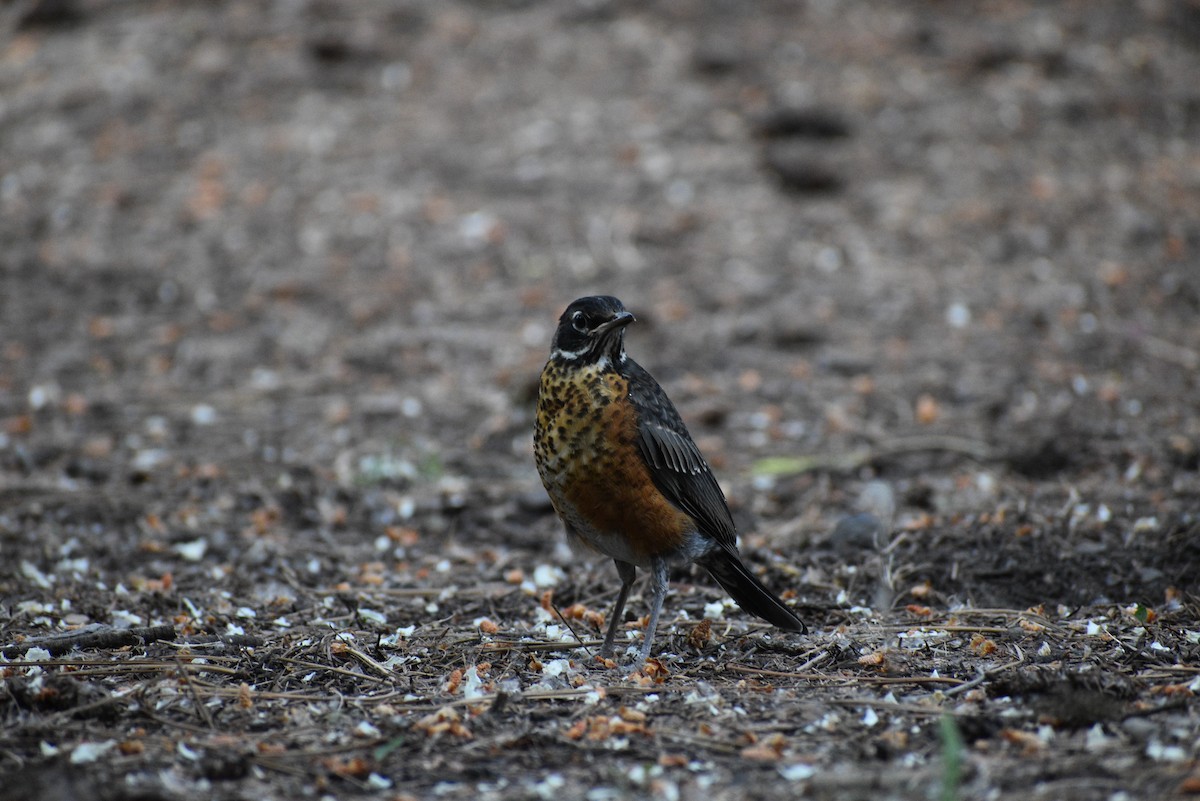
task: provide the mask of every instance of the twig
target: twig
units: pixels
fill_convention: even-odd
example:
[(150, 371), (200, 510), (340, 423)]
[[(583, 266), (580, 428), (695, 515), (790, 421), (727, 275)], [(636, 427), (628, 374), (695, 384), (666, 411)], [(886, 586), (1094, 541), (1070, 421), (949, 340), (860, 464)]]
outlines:
[(203, 701), (200, 697), (189, 673), (183, 666), (182, 662), (177, 660), (178, 672), (188, 689), (197, 710), (197, 713), (203, 720), (210, 731), (215, 728), (213, 720), (211, 715)]
[(955, 687), (942, 691), (943, 695), (948, 697), (968, 691), (978, 686), (987, 680), (1003, 672), (1020, 665), (1024, 662), (1023, 652), (1018, 659), (1008, 663), (986, 670), (981, 670), (975, 678), (968, 681)]
[(134, 690), (128, 690), (114, 692), (92, 702), (64, 710), (60, 714), (65, 717), (75, 717), (89, 713), (127, 698), (133, 694)]
[(452, 592), (455, 597), (474, 597), (497, 598), (520, 591), (517, 585), (492, 583), (471, 587), (458, 587), (454, 585), (419, 587), (385, 588), (357, 588), (346, 590), (327, 588), (307, 589), (306, 591), (318, 596), (359, 596), (368, 597), (379, 596), (391, 598), (412, 598), (437, 597), (448, 591)]
[(989, 676), (987, 671), (980, 670), (974, 678), (954, 687), (941, 691), (943, 696), (948, 697), (968, 691), (980, 685), (987, 680)]
[(238, 635), (228, 635), (195, 637), (179, 642), (171, 643), (172, 647), (183, 649), (190, 648), (202, 649), (207, 648), (232, 648), (236, 649), (261, 647), (265, 644), (265, 640), (262, 636), (244, 634)]
[(1200, 366), (1200, 352), (1149, 334), (1143, 333), (1120, 326), (1113, 325), (1105, 327), (1109, 332), (1119, 335), (1140, 346), (1146, 354), (1162, 361), (1169, 362), (1188, 369), (1195, 369)]
[(738, 755), (742, 749), (711, 737), (705, 737), (688, 733), (680, 730), (656, 729), (656, 735), (663, 739), (694, 746), (727, 755)]
[(795, 672), (799, 673), (808, 670), (826, 659), (829, 655), (828, 650), (822, 650), (815, 656), (797, 667)]
[(390, 680), (396, 678), (395, 674), (382, 664), (365, 653), (347, 645), (345, 648), (345, 652), (356, 658), (365, 666), (377, 672), (381, 675)]
[(1020, 619), (1026, 619), (1038, 622), (1049, 630), (1062, 633), (1063, 628), (1058, 622), (1042, 614), (1029, 610), (1020, 610), (1000, 608), (960, 608), (938, 614), (939, 616), (954, 617), (1000, 616), (1005, 617), (1014, 617)]
[(962, 684), (963, 680), (950, 677), (935, 676), (915, 677), (883, 677), (868, 676), (854, 679), (865, 683), (881, 685), (902, 684), (950, 684), (956, 686)]
[[(366, 679), (380, 684), (386, 680), (370, 675), (346, 669), (288, 657), (280, 656), (280, 661), (288, 662), (303, 667), (315, 670), (332, 672), (341, 674), (358, 679)], [(387, 674), (389, 678), (394, 678), (390, 672)]]
[(176, 721), (158, 715), (150, 711), (151, 705), (146, 698), (147, 687), (143, 685), (136, 690), (134, 694), (138, 705), (138, 713), (161, 725), (174, 727), (200, 734), (211, 735), (211, 730), (193, 724)]
[(1187, 708), (1192, 702), (1186, 698), (1180, 698), (1155, 707), (1147, 708), (1135, 709), (1123, 715), (1121, 720), (1137, 717), (1144, 717), (1154, 715), (1166, 711), (1170, 711), (1183, 708)]
[[(607, 695), (640, 695), (659, 694), (667, 691), (663, 686), (648, 687), (628, 686), (601, 686), (589, 687), (585, 686), (580, 688), (523, 692), (506, 696), (506, 703), (511, 704), (523, 701), (540, 701), (571, 700), (591, 695), (592, 693), (601, 692)], [(456, 698), (449, 700), (440, 700), (435, 696), (398, 701), (395, 706), (413, 710), (440, 709), (447, 707), (478, 707), (497, 700), (497, 694), (491, 693), (474, 698)]]
[(242, 671), (224, 666), (218, 665), (195, 664), (190, 662), (173, 663), (160, 661), (146, 662), (128, 662), (115, 664), (108, 669), (102, 668), (87, 668), (72, 672), (72, 676), (92, 676), (119, 675), (125, 673), (156, 672), (167, 672), (181, 669), (193, 673), (214, 673), (233, 676), (237, 675)]
[(133, 673), (170, 671), (182, 669), (197, 673), (207, 672), (229, 675), (239, 675), (239, 670), (219, 665), (205, 664), (197, 664), (190, 662), (173, 663), (160, 660), (135, 660), (113, 663), (104, 663), (93, 661), (49, 660), (47, 661), (15, 661), (6, 663), (6, 667), (27, 667), (38, 666), (43, 668), (56, 667), (65, 667), (74, 668), (78, 665), (85, 665), (82, 669), (70, 671), (72, 677), (97, 676), (109, 676)]
[(993, 616), (1034, 617), (1044, 620), (1050, 620), (1045, 616), (1030, 610), (1022, 610), (1006, 608), (970, 607), (962, 607), (945, 612), (949, 615), (972, 616), (984, 615), (985, 616)]
[(316, 757), (322, 757), (357, 752), (372, 749), (387, 742), (389, 738), (380, 738), (378, 739), (368, 739), (341, 745), (334, 745), (318, 748), (303, 748), (262, 755), (263, 759), (271, 760), (300, 759), (310, 760)]
[(551, 690), (523, 692), (516, 696), (514, 700), (562, 700), (589, 695), (594, 692), (601, 691), (607, 694), (651, 694), (664, 692), (664, 688), (660, 686), (652, 687), (626, 686), (609, 686), (605, 687), (578, 688), (571, 690)]
[(847, 677), (815, 673), (786, 672), (754, 667), (737, 663), (727, 663), (726, 668), (735, 672), (781, 678), (789, 678), (810, 681), (843, 680)]
[(42, 648), (54, 656), (60, 656), (77, 648), (112, 649), (147, 644), (156, 640), (175, 640), (175, 627), (169, 624), (145, 627), (118, 628), (103, 624), (91, 624), (71, 631), (59, 632), (7, 646), (0, 652), (7, 660), (23, 655), (32, 648)]
[(587, 650), (590, 658), (592, 654), (591, 648), (586, 645), (582, 639), (563, 615), (555, 604), (551, 601), (550, 605), (553, 610), (560, 620), (568, 629), (575, 638), (577, 645)]
[[(1178, 664), (1173, 665), (1159, 665), (1154, 667), (1155, 671), (1171, 672), (1194, 673), (1200, 673), (1200, 666), (1193, 666)], [(1150, 677), (1154, 677), (1153, 674), (1142, 674), (1142, 678)]]
[[(270, 700), (299, 701), (309, 702), (314, 701), (329, 701), (336, 696), (332, 693), (326, 694), (255, 690), (255, 699)], [(336, 695), (342, 701), (355, 704), (376, 703), (391, 701), (407, 695), (406, 691), (395, 690), (377, 695), (345, 696)], [(208, 684), (204, 682), (196, 682), (197, 688), (209, 697), (239, 697), (241, 691), (235, 687)]]
[(783, 678), (790, 678), (811, 681), (841, 681), (847, 685), (860, 684), (886, 685), (895, 684), (950, 684), (957, 685), (963, 683), (960, 679), (939, 676), (907, 677), (851, 676), (778, 671), (765, 669), (730, 662), (726, 667), (737, 672)]
[(576, 647), (585, 647), (599, 645), (602, 641), (598, 639), (584, 640), (580, 639), (578, 646), (560, 641), (532, 641), (528, 642), (505, 640), (496, 640), (482, 645), (482, 650), (499, 651), (515, 650), (524, 652), (539, 651), (569, 650)]
[(881, 699), (865, 699), (861, 698), (849, 699), (826, 699), (823, 703), (839, 706), (860, 707), (869, 707), (896, 711), (905, 713), (938, 716), (946, 714), (955, 715), (960, 713), (938, 707), (928, 707), (916, 704), (908, 704), (889, 701)]
[(880, 628), (889, 630), (906, 631), (914, 629), (919, 629), (930, 633), (943, 632), (970, 633), (1003, 634), (1011, 630), (1007, 627), (982, 626), (948, 625), (926, 622), (912, 625), (896, 624), (881, 625)]
[(309, 777), (310, 771), (306, 769), (283, 764), (280, 760), (281, 755), (254, 755), (252, 762), (265, 770), (269, 770), (295, 777)]

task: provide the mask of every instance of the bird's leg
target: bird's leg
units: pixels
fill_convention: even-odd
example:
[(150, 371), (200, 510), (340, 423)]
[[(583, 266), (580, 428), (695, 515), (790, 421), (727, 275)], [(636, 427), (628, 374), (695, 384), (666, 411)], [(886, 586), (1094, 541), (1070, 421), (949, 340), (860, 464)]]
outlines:
[(651, 561), (651, 574), (650, 578), (651, 600), (650, 618), (644, 632), (644, 640), (640, 654), (640, 663), (644, 663), (648, 659), (652, 645), (668, 585), (668, 565), (666, 559), (661, 557), (653, 557)]
[(616, 632), (621, 623), (626, 602), (636, 575), (636, 569), (633, 564), (614, 559), (616, 568), (622, 584), (614, 606), (600, 654), (604, 659), (612, 656)]

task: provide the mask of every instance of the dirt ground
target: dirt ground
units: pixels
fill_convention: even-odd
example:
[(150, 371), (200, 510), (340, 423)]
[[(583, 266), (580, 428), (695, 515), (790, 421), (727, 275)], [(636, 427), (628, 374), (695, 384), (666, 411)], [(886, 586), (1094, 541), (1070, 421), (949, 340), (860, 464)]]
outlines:
[[(4, 0), (0, 19), (0, 799), (666, 799), (1160, 799), (1200, 795), (1200, 4), (1193, 0), (1026, 2), (451, 0), (441, 2)], [(556, 315), (575, 296), (614, 293), (639, 315), (627, 345), (674, 398), (731, 499), (747, 562), (809, 622), (808, 637), (775, 632), (736, 609), (701, 571), (676, 570), (655, 662), (606, 666), (593, 656), (617, 583), (612, 564), (570, 554), (531, 463), (532, 404)], [(626, 622), (633, 645), (646, 607), (638, 586)]]

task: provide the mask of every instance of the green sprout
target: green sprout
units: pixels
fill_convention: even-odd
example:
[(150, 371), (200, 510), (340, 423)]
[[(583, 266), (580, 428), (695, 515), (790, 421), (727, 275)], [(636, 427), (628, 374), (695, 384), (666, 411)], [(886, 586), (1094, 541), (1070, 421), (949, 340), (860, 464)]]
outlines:
[(964, 745), (961, 733), (953, 716), (947, 713), (940, 719), (939, 730), (942, 747), (942, 757), (943, 763), (941, 792), (940, 797), (941, 801), (958, 801), (964, 753)]

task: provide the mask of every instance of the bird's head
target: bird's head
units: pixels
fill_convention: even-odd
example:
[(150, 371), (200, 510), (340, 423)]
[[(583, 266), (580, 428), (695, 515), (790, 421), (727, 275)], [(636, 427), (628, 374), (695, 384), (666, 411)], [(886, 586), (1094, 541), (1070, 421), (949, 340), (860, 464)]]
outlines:
[(575, 300), (566, 309), (560, 318), (551, 346), (551, 358), (578, 364), (619, 363), (625, 359), (624, 344), (624, 328), (635, 320), (634, 315), (627, 310), (619, 299), (609, 296), (590, 296)]

